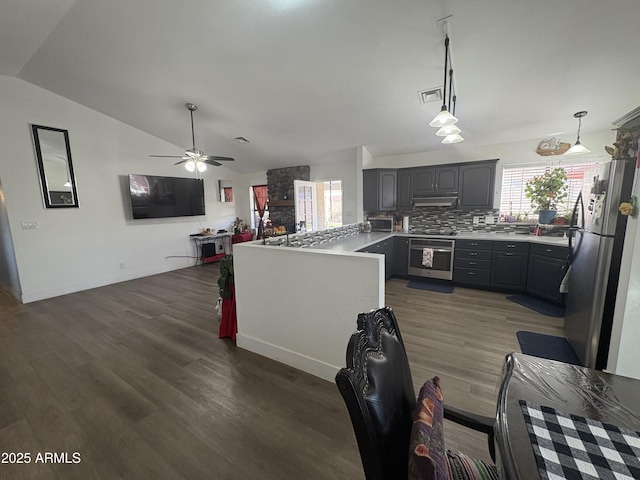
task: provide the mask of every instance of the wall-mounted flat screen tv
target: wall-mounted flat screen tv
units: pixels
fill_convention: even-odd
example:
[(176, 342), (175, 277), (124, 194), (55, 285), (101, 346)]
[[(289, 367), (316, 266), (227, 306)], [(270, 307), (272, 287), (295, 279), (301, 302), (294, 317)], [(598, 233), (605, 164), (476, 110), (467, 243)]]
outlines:
[(204, 183), (202, 179), (157, 176), (134, 174), (129, 174), (129, 182), (133, 219), (205, 215)]

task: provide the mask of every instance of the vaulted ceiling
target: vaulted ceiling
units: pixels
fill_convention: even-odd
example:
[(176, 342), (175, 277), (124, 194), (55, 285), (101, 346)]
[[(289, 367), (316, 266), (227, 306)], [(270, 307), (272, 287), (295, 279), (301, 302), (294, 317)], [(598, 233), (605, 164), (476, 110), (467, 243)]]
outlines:
[[(193, 101), (199, 108), (195, 115), (196, 145), (208, 154), (236, 157), (229, 167), (242, 172), (336, 160), (360, 144), (377, 156), (560, 136), (565, 141), (574, 141), (577, 123), (572, 114), (583, 109), (590, 113), (583, 120), (583, 133), (609, 128), (612, 121), (640, 105), (640, 54), (639, 5), (637, 0), (454, 0), (55, 0), (45, 1), (4, 0), (0, 6), (0, 75), (16, 76), (175, 144), (175, 151), (150, 153), (179, 154), (191, 145), (189, 114), (183, 104)], [(421, 104), (418, 91), (443, 86), (444, 39), (437, 20), (450, 16), (447, 26), (450, 37), (459, 123), (465, 143), (445, 146), (427, 124), (440, 108), (441, 103)], [(252, 143), (241, 145), (234, 138), (246, 136)]]

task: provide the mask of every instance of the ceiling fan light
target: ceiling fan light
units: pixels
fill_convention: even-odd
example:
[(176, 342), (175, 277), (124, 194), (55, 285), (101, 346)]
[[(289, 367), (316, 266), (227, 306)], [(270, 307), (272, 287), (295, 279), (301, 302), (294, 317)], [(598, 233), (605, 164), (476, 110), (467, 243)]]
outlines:
[(192, 160), (190, 160), (186, 162), (185, 165), (186, 170), (190, 172), (194, 172), (196, 168), (196, 163)]
[(564, 155), (570, 155), (568, 156), (575, 155), (586, 154), (591, 153), (591, 151), (585, 147), (578, 141), (571, 147), (571, 148), (564, 153)]
[(451, 114), (444, 106), (443, 108), (434, 118), (429, 124), (429, 126), (434, 127), (440, 127), (457, 123), (458, 119)]
[(454, 133), (454, 134), (449, 135), (444, 138), (441, 143), (446, 144), (451, 144), (460, 142), (464, 140), (464, 138), (460, 135), (458, 133)]
[(436, 133), (437, 136), (446, 136), (459, 133), (462, 131), (454, 124), (449, 124), (451, 125), (446, 125), (440, 128)]
[(203, 162), (199, 161), (196, 165), (199, 172), (203, 172), (207, 170), (207, 164)]

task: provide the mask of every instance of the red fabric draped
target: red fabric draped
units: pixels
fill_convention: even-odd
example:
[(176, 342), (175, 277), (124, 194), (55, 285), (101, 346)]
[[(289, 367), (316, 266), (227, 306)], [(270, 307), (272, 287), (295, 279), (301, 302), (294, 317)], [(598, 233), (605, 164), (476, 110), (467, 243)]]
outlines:
[(236, 339), (237, 327), (236, 302), (235, 301), (235, 286), (228, 286), (230, 293), (230, 298), (222, 298), (222, 316), (219, 329), (219, 338), (228, 337), (232, 338), (234, 340)]
[(263, 218), (268, 200), (268, 187), (265, 185), (257, 185), (252, 187), (254, 195), (254, 200), (256, 208), (258, 211), (260, 218), (258, 229), (257, 238), (264, 238), (264, 225)]

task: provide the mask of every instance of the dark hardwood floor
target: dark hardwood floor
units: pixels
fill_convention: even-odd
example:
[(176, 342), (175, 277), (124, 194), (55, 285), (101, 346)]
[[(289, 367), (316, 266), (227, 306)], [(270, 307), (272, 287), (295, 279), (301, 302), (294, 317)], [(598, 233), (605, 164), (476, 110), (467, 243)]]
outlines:
[[(349, 479), (364, 478), (350, 420), (334, 384), (237, 348), (230, 339), (218, 339), (218, 321), (213, 310), (216, 297), (217, 265), (198, 266), (24, 305), (0, 290), (0, 452), (30, 453), (31, 464), (0, 463), (0, 478), (5, 479), (294, 479)], [(561, 320), (538, 315), (506, 300), (503, 294), (459, 288), (451, 295), (408, 289), (405, 281), (393, 279), (387, 283), (387, 303), (395, 310), (405, 339), (417, 391), (425, 379), (436, 374), (441, 376), (447, 403), (492, 416), (504, 354), (519, 349), (514, 333), (520, 329), (560, 334)], [(447, 424), (447, 438), (451, 447), (487, 458), (484, 438)], [(37, 453), (68, 453), (67, 463), (35, 463)], [(74, 451), (80, 453), (80, 463), (72, 463)]]

